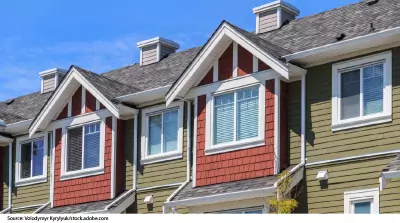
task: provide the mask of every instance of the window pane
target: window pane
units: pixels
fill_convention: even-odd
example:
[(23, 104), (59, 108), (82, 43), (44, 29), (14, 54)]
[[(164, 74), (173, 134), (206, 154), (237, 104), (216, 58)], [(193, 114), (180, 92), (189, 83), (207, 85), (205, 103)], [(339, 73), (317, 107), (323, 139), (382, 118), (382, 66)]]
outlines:
[(234, 141), (234, 94), (228, 94), (215, 97), (214, 118), (214, 144), (217, 144)]
[(21, 145), (21, 179), (31, 177), (31, 142), (28, 143), (22, 144)]
[(67, 171), (72, 171), (81, 170), (82, 168), (82, 127), (80, 128), (76, 128), (68, 130), (68, 139), (67, 158)]
[(355, 203), (354, 206), (354, 213), (357, 214), (370, 214), (371, 212), (371, 202), (362, 202), (358, 203)]
[(31, 142), (33, 145), (33, 161), (32, 176), (39, 176), (43, 175), (43, 165), (44, 147), (44, 140), (42, 139)]
[(364, 115), (368, 115), (383, 112), (383, 64), (379, 64), (364, 68), (363, 69), (364, 94)]
[(347, 72), (341, 74), (341, 118), (342, 120), (361, 116), (360, 115), (360, 70), (353, 71)]
[(100, 123), (95, 123), (97, 124), (86, 125), (85, 128), (84, 152), (84, 169), (89, 168), (97, 167), (99, 166), (100, 156)]
[(161, 141), (162, 115), (155, 115), (157, 116), (153, 116), (149, 117), (149, 134), (148, 149), (148, 155), (152, 155), (161, 153)]
[(168, 152), (177, 150), (178, 144), (177, 145), (178, 139), (178, 110), (173, 111), (167, 112), (163, 114), (163, 134), (164, 138), (163, 147), (164, 152)]
[(262, 214), (262, 210), (254, 210), (250, 211), (246, 211), (243, 213), (248, 214)]
[(258, 98), (259, 94), (258, 87), (257, 88), (253, 88), (240, 91), (237, 92), (237, 101), (238, 99), (237, 106), (237, 140), (239, 140), (257, 137), (258, 133), (259, 104), (259, 100)]

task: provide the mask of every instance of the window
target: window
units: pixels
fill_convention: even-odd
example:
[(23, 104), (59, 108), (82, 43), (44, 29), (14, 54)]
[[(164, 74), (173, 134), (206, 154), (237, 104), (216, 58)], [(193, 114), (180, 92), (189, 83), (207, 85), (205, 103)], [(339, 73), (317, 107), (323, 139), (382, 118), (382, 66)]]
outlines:
[(215, 213), (222, 214), (261, 214), (265, 213), (265, 208), (263, 207), (253, 207), (255, 208), (250, 208), (238, 209), (228, 210), (217, 212)]
[(344, 194), (344, 207), (345, 213), (350, 214), (374, 214), (379, 213), (379, 188), (374, 189), (356, 191), (346, 192)]
[(333, 130), (340, 130), (391, 121), (391, 115), (392, 111), (391, 104), (392, 94), (391, 89), (391, 53), (386, 53), (338, 64), (333, 66), (333, 76), (332, 99), (333, 115), (332, 120)]
[(169, 109), (164, 106), (159, 106), (146, 109), (143, 110), (142, 119), (142, 146), (143, 144), (142, 153), (142, 158), (141, 160), (142, 164), (146, 164), (151, 163), (180, 158), (182, 157), (182, 146), (183, 132), (182, 127), (183, 119), (183, 103), (174, 103)]
[(45, 134), (38, 134), (34, 136), (34, 139), (29, 140), (29, 137), (22, 137), (17, 140), (17, 149), (16, 176), (16, 186), (21, 186), (43, 182), (47, 182), (47, 146)]
[(207, 130), (208, 130), (206, 138), (207, 144), (206, 153), (211, 154), (258, 146), (264, 144), (264, 131), (265, 97), (265, 88), (263, 84), (222, 93), (218, 93), (208, 96), (207, 123)]
[(68, 179), (104, 173), (104, 136), (105, 132), (104, 121), (94, 123), (86, 124), (76, 127), (71, 127), (66, 129), (66, 145), (64, 155), (64, 170), (61, 179)]

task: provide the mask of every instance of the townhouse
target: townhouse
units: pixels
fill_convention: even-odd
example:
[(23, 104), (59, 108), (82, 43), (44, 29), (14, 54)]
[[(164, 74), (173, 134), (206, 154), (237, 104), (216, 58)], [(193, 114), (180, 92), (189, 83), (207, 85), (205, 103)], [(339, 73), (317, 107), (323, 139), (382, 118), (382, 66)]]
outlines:
[(354, 4), (298, 19), (301, 10), (284, 1), (277, 1), (254, 8), (255, 20), (255, 32), (248, 32), (224, 20), (203, 46), (179, 51), (179, 44), (171, 40), (159, 37), (139, 42), (141, 62), (99, 75), (73, 64), (68, 70), (55, 68), (41, 72), (41, 91), (0, 103), (0, 136), (1, 172), (0, 205), (1, 213), (249, 213), (268, 213), (268, 199), (275, 197), (279, 181), (277, 175), (286, 170), (293, 181), (291, 187), (299, 203), (296, 213), (395, 213), (400, 211), (399, 184), (400, 168), (398, 130), (398, 82), (400, 75), (400, 2), (396, 0), (365, 0)]

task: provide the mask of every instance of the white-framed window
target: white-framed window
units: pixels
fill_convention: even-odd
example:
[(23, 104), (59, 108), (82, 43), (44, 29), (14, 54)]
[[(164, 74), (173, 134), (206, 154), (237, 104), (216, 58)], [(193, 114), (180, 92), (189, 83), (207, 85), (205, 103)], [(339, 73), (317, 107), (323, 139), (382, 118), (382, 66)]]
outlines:
[(163, 105), (144, 109), (142, 113), (142, 124), (141, 163), (146, 164), (182, 158), (183, 136), (183, 105), (182, 101), (177, 103), (173, 103), (167, 108)]
[(71, 179), (96, 175), (104, 173), (104, 161), (105, 139), (105, 119), (97, 121), (63, 128), (62, 159), (62, 169), (61, 180)]
[(47, 181), (47, 159), (48, 147), (47, 134), (41, 133), (39, 134), (35, 134), (31, 139), (27, 136), (17, 138), (16, 145), (16, 152), (15, 175), (15, 186), (23, 186), (45, 182)]
[(244, 208), (238, 209), (225, 210), (223, 211), (213, 212), (211, 213), (218, 214), (262, 214), (267, 213), (267, 208), (264, 206), (260, 206), (256, 207)]
[(220, 153), (259, 146), (264, 145), (265, 141), (264, 137), (265, 133), (265, 83), (261, 83), (253, 85), (229, 90), (221, 92), (217, 92), (207, 95), (206, 126), (206, 155)]
[(392, 121), (392, 52), (386, 52), (378, 54), (344, 62), (333, 65), (332, 74), (332, 130), (335, 131), (364, 126)]
[(379, 214), (379, 188), (373, 188), (375, 189), (371, 189), (354, 191), (345, 192), (344, 195), (344, 213), (347, 214)]

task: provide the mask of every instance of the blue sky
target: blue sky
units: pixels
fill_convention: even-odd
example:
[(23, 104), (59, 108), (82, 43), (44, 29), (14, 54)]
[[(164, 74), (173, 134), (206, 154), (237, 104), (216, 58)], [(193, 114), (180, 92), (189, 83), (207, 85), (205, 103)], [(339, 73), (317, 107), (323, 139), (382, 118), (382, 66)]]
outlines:
[[(200, 0), (196, 1), (180, 0), (152, 0), (143, 1), (135, 0), (116, 0), (110, 1), (102, 0), (70, 0), (66, 1), (40, 0), (30, 1), (15, 0), (0, 2), (0, 101), (40, 90), (40, 81), (39, 72), (48, 69), (57, 67), (66, 69), (72, 64), (100, 73), (135, 63), (139, 60), (139, 51), (135, 44), (139, 41), (158, 36), (162, 36), (180, 43), (182, 50), (204, 44), (212, 33), (220, 23), (224, 19), (238, 26), (250, 31), (255, 30), (255, 18), (251, 8), (271, 2), (273, 0)], [(360, 0), (287, 0), (301, 10), (301, 17), (353, 3)]]

